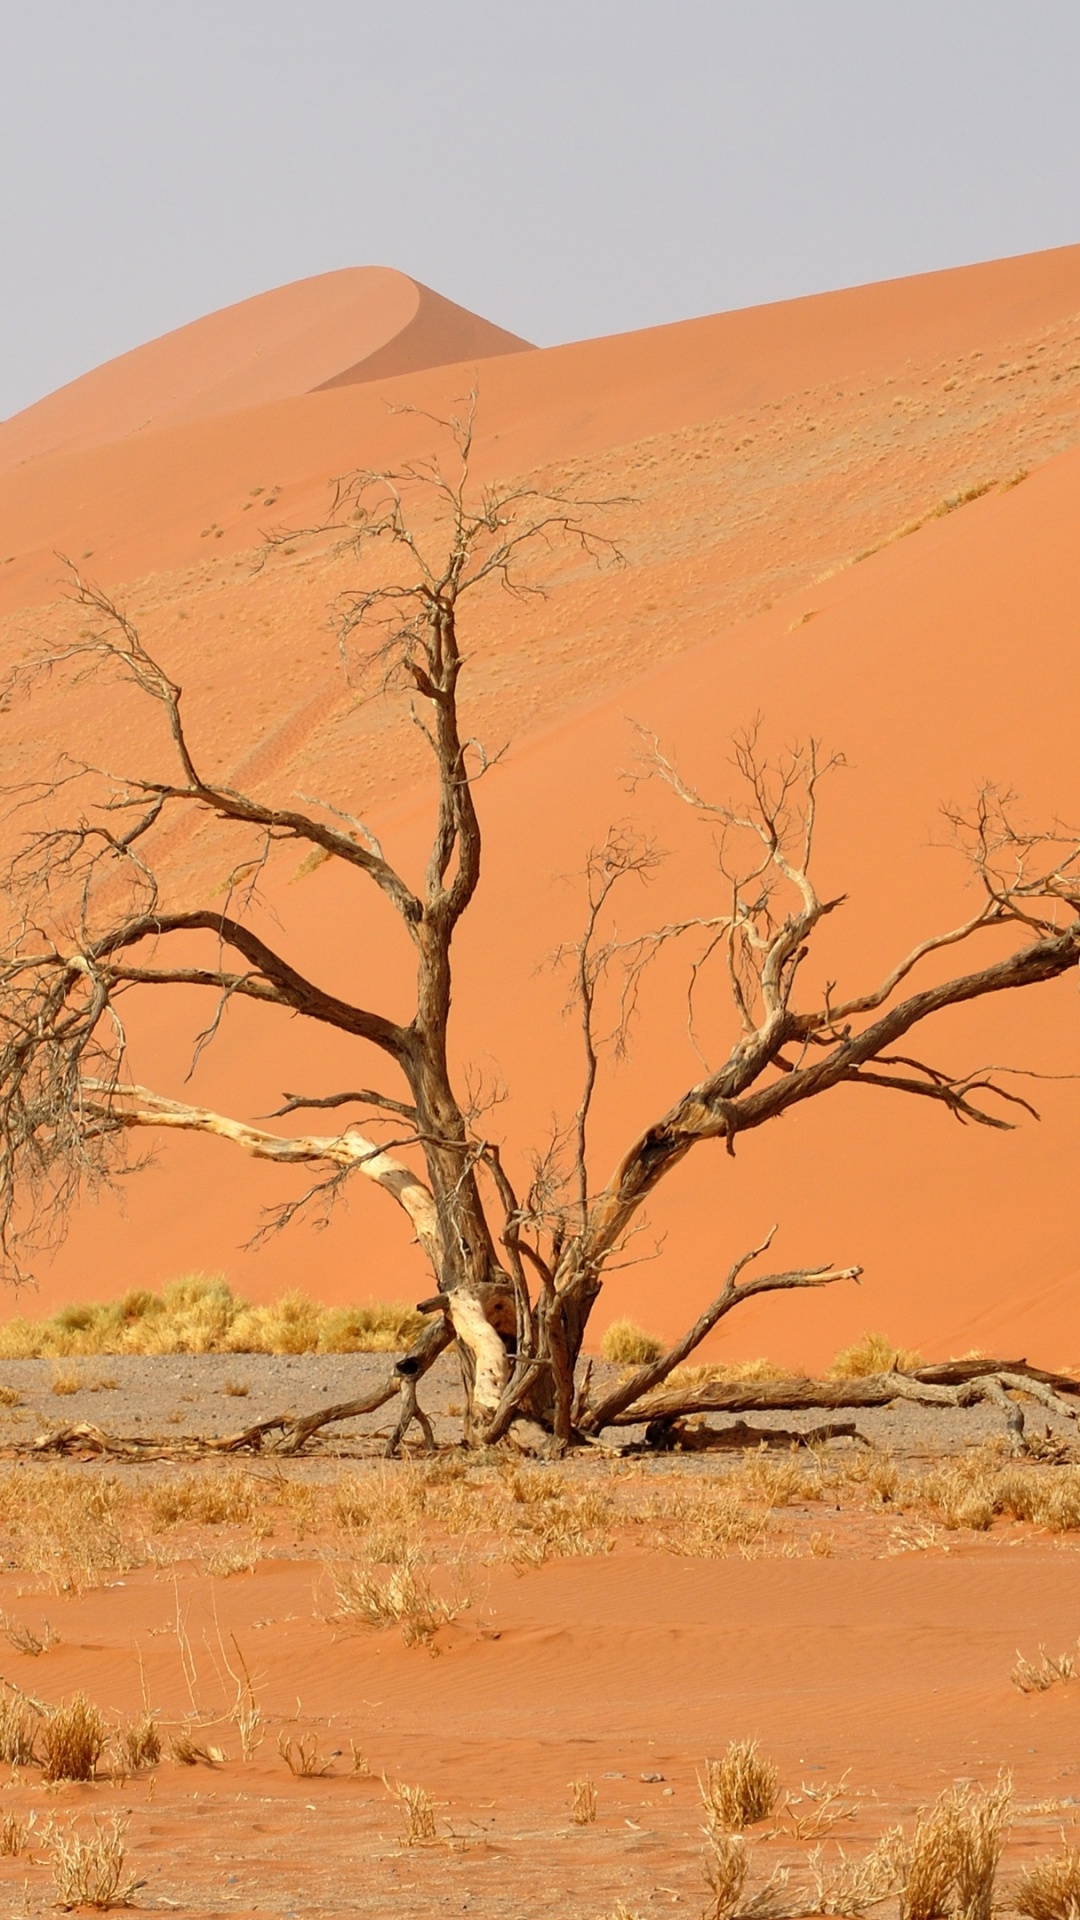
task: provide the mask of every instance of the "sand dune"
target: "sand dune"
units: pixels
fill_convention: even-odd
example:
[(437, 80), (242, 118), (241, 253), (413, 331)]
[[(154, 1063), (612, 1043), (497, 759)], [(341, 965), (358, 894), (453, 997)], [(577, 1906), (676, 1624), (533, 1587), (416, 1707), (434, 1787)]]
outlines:
[(309, 278), (246, 300), (181, 327), (100, 366), (0, 424), (0, 468), (50, 454), (96, 446), (190, 420), (209, 418), (320, 389), (361, 383), (456, 361), (524, 351), (529, 343), (471, 313), (394, 269), (370, 267), (345, 269)]
[[(635, 753), (631, 720), (653, 728), (703, 785), (727, 786), (726, 739), (759, 710), (776, 744), (815, 732), (849, 758), (827, 797), (820, 852), (826, 882), (851, 898), (822, 948), (818, 974), (864, 983), (918, 935), (963, 916), (962, 873), (935, 841), (940, 803), (966, 799), (986, 776), (1017, 786), (1033, 815), (1080, 815), (1068, 720), (1077, 700), (1080, 468), (1074, 398), (1080, 248), (484, 364), (479, 462), (487, 475), (537, 470), (634, 496), (624, 572), (566, 576), (539, 610), (480, 609), (470, 716), (489, 743), (515, 746), (483, 787), (488, 879), (461, 948), (455, 1041), (461, 1057), (511, 1092), (490, 1123), (521, 1153), (572, 1108), (578, 1068), (573, 1031), (559, 1016), (565, 988), (541, 963), (581, 914), (572, 876), (610, 821), (634, 812), (672, 853), (639, 912), (648, 923), (710, 903), (710, 850), (652, 787), (629, 799), (620, 775)], [(437, 405), (461, 389), (461, 368), (282, 398), (46, 460), (0, 480), (16, 560), (2, 570), (8, 648), (24, 645), (27, 626), (60, 624), (43, 555), (85, 526), (89, 569), (119, 583), (189, 690), (193, 720), (216, 767), (283, 795), (312, 784), (340, 805), (359, 795), (406, 862), (418, 858), (427, 810), (409, 728), (355, 706), (319, 618), (337, 578), (330, 561), (299, 553), (252, 579), (243, 496), (271, 482), (282, 514), (301, 516), (350, 457), (409, 449), (419, 426), (385, 414), (388, 396)], [(941, 1115), (851, 1091), (745, 1143), (736, 1162), (702, 1148), (652, 1210), (660, 1256), (613, 1278), (597, 1323), (625, 1311), (666, 1333), (682, 1326), (734, 1253), (778, 1218), (784, 1258), (861, 1261), (863, 1290), (748, 1312), (722, 1349), (812, 1362), (870, 1323), (934, 1352), (988, 1343), (1067, 1363), (1080, 1357), (1079, 1271), (1067, 1210), (1078, 1137), (1075, 1087), (1039, 1086), (1044, 1119), (1011, 1136), (961, 1130)], [(283, 1181), (206, 1141), (185, 1141), (128, 1188), (124, 1213), (110, 1201), (84, 1211), (43, 1285), (44, 1297), (110, 1292), (195, 1267), (226, 1267), (234, 1283), (260, 1294), (298, 1283), (326, 1297), (406, 1293), (425, 1283), (404, 1231), (378, 1195), (359, 1195), (323, 1237), (299, 1230), (255, 1255), (237, 1249)], [(266, 885), (292, 956), (340, 990), (404, 1006), (401, 945), (364, 898), (327, 868), (300, 878), (292, 865), (272, 869)], [(194, 1096), (244, 1113), (266, 1112), (284, 1087), (347, 1084), (363, 1056), (289, 1026), (271, 1058), (262, 1024), (235, 1008), (193, 1082)], [(632, 1062), (607, 1080), (594, 1141), (599, 1172), (630, 1128), (668, 1104), (697, 1073), (675, 980), (658, 978), (646, 1001)], [(947, 1065), (998, 1059), (1051, 1072), (1080, 1072), (1075, 989), (1070, 982), (989, 1015), (958, 1015), (937, 1044)], [(128, 756), (136, 720), (123, 702), (101, 720), (85, 692), (42, 697), (32, 729), (15, 716), (11, 752), (25, 769), (62, 731), (90, 727)], [(202, 1008), (178, 995), (165, 1020), (133, 1019), (136, 1066), (151, 1083), (178, 1089)], [(176, 845), (176, 884), (186, 893), (219, 881), (230, 859), (206, 834)], [(718, 1048), (725, 1033), (719, 996), (706, 1011), (706, 1043)], [(934, 511), (978, 484), (989, 490), (953, 512)]]

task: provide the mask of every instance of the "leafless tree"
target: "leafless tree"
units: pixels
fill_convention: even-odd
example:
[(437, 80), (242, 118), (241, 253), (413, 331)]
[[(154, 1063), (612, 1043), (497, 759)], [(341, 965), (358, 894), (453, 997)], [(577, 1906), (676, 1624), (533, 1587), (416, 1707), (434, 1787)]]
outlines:
[[(322, 804), (277, 805), (212, 778), (184, 723), (182, 693), (121, 606), (76, 573), (72, 582), (82, 633), (17, 670), (7, 697), (8, 726), (17, 725), (16, 693), (47, 673), (119, 675), (159, 710), (173, 761), (170, 773), (112, 775), (70, 758), (45, 785), (8, 796), (34, 818), (6, 877), (16, 914), (0, 977), (0, 1248), (16, 1270), (24, 1233), (57, 1230), (84, 1186), (116, 1176), (132, 1138), (148, 1128), (211, 1133), (262, 1159), (315, 1166), (323, 1199), (357, 1173), (376, 1183), (407, 1213), (436, 1278), (429, 1330), (375, 1395), (300, 1420), (268, 1420), (242, 1437), (254, 1444), (274, 1428), (294, 1448), (319, 1426), (404, 1392), (401, 1428), (417, 1411), (416, 1380), (452, 1340), (462, 1360), (470, 1442), (548, 1437), (558, 1446), (661, 1403), (663, 1381), (722, 1317), (759, 1292), (828, 1285), (859, 1270), (829, 1266), (742, 1278), (765, 1245), (740, 1258), (692, 1330), (656, 1363), (594, 1398), (574, 1374), (601, 1281), (658, 1184), (701, 1142), (721, 1142), (730, 1156), (740, 1135), (841, 1084), (935, 1101), (960, 1121), (1007, 1128), (1029, 1103), (992, 1070), (956, 1076), (908, 1051), (910, 1035), (948, 1007), (1053, 980), (1080, 960), (1080, 847), (1066, 833), (1025, 834), (996, 795), (984, 793), (971, 820), (954, 822), (981, 888), (978, 908), (965, 923), (926, 938), (865, 992), (798, 993), (817, 927), (844, 902), (819, 896), (811, 874), (821, 781), (831, 765), (812, 744), (770, 763), (754, 729), (735, 744), (736, 802), (720, 804), (694, 789), (653, 741), (647, 766), (718, 838), (720, 883), (715, 910), (625, 941), (611, 931), (611, 895), (655, 864), (656, 853), (631, 830), (616, 831), (589, 859), (584, 933), (570, 952), (587, 1063), (581, 1100), (563, 1147), (539, 1156), (528, 1192), (517, 1192), (483, 1112), (457, 1085), (448, 1050), (454, 934), (481, 881), (482, 841), (474, 788), (487, 763), (460, 725), (461, 608), (484, 585), (534, 592), (537, 560), (569, 545), (593, 561), (618, 560), (595, 508), (527, 487), (483, 488), (470, 481), (471, 415), (440, 424), (454, 447), (451, 472), (437, 459), (341, 482), (326, 520), (286, 537), (331, 536), (360, 568), (359, 584), (336, 604), (342, 651), (385, 687), (406, 688), (437, 779), (437, 814), (422, 884), (410, 886), (365, 822)], [(370, 1117), (325, 1135), (280, 1133), (134, 1085), (127, 1076), (123, 996), (180, 985), (205, 989), (214, 1008), (202, 1045), (234, 998), (285, 1009), (370, 1045), (404, 1085), (285, 1096), (279, 1115), (359, 1106)], [(415, 999), (406, 1022), (322, 988), (252, 927), (250, 883), (237, 882), (225, 906), (175, 907), (160, 843), (178, 816), (210, 818), (237, 844), (234, 873), (261, 871), (276, 846), (296, 842), (345, 865), (404, 926), (415, 958)], [(727, 1056), (631, 1141), (602, 1185), (593, 1180), (587, 1129), (602, 1049), (597, 996), (615, 992), (614, 1039), (624, 1036), (644, 967), (658, 952), (688, 942), (692, 994), (719, 965), (736, 1025)], [(969, 971), (943, 977), (939, 956), (956, 947), (981, 948)]]

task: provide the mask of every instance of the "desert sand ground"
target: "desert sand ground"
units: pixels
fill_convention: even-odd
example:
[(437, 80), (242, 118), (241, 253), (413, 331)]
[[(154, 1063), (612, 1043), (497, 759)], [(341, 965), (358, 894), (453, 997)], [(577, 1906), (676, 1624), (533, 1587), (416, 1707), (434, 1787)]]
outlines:
[[(83, 1363), (77, 1392), (50, 1391), (73, 1370), (10, 1362), (0, 1470), (0, 1670), (10, 1711), (51, 1708), (82, 1691), (115, 1733), (92, 1783), (46, 1782), (39, 1764), (0, 1768), (2, 1808), (20, 1851), (0, 1861), (11, 1913), (52, 1911), (51, 1831), (84, 1836), (119, 1813), (139, 1909), (195, 1915), (414, 1916), (468, 1911), (516, 1920), (556, 1912), (573, 1920), (707, 1910), (700, 1774), (734, 1740), (756, 1739), (779, 1771), (776, 1809), (749, 1829), (750, 1892), (787, 1867), (786, 1911), (838, 1911), (835, 1875), (956, 1781), (992, 1786), (1002, 1768), (1013, 1776), (1012, 1820), (998, 1895), (1007, 1908), (1022, 1867), (1075, 1834), (1080, 1795), (1073, 1684), (1023, 1692), (1012, 1677), (1021, 1656), (1033, 1666), (1076, 1650), (1080, 1476), (1070, 1464), (1015, 1466), (979, 1416), (863, 1416), (872, 1444), (722, 1457), (591, 1456), (551, 1466), (457, 1452), (382, 1463), (373, 1436), (336, 1439), (310, 1459), (46, 1464), (14, 1449), (71, 1415), (162, 1435), (220, 1431), (282, 1392), (309, 1403), (376, 1362), (205, 1355), (188, 1361)], [(164, 1746), (156, 1763), (125, 1768), (116, 1741), (151, 1710)], [(421, 1788), (432, 1829), (411, 1839), (401, 1786)], [(594, 1784), (597, 1817), (578, 1826), (572, 1816), (573, 1782)], [(1017, 1476), (1043, 1501), (1038, 1524), (1014, 1518)], [(450, 1371), (429, 1398), (444, 1414), (455, 1385)], [(311, 1755), (312, 1775), (294, 1775), (282, 1751)]]

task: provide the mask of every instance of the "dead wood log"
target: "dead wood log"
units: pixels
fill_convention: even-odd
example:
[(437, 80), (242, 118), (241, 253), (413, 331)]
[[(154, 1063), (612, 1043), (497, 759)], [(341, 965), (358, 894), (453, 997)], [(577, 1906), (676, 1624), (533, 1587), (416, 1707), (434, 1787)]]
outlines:
[(1012, 1394), (1025, 1394), (1074, 1423), (1080, 1420), (1080, 1383), (1069, 1376), (1029, 1367), (1025, 1361), (1007, 1362), (986, 1358), (943, 1363), (907, 1372), (895, 1371), (845, 1380), (813, 1380), (804, 1378), (735, 1382), (707, 1380), (650, 1393), (615, 1412), (608, 1425), (644, 1424), (659, 1437), (675, 1422), (694, 1414), (717, 1412), (737, 1414), (773, 1410), (815, 1410), (820, 1408), (881, 1407), (900, 1399), (927, 1406), (968, 1407), (985, 1400), (997, 1406), (1004, 1414), (1012, 1452), (1019, 1454), (1027, 1450), (1024, 1412)]
[(704, 1451), (755, 1448), (789, 1448), (795, 1446), (814, 1446), (836, 1438), (849, 1437), (867, 1445), (871, 1444), (859, 1432), (855, 1421), (828, 1421), (804, 1430), (756, 1426), (738, 1419), (723, 1428), (687, 1424), (679, 1420), (651, 1422), (645, 1433), (645, 1447), (661, 1451)]
[(419, 1337), (412, 1347), (393, 1367), (380, 1384), (365, 1396), (302, 1416), (280, 1414), (254, 1424), (235, 1435), (214, 1443), (219, 1451), (260, 1451), (267, 1437), (278, 1431), (282, 1437), (275, 1443), (274, 1450), (288, 1455), (300, 1452), (312, 1436), (326, 1426), (374, 1412), (401, 1392), (407, 1381), (411, 1383), (411, 1419), (417, 1419), (424, 1430), (424, 1423), (416, 1399), (416, 1383), (454, 1339), (454, 1331), (447, 1317), (440, 1315)]

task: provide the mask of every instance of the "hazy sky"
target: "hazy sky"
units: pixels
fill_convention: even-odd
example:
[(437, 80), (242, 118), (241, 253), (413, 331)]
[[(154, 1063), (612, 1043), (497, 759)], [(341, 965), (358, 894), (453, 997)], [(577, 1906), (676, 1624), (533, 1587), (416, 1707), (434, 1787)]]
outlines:
[(96, 363), (207, 311), (298, 277), (353, 263), (398, 265), (463, 304), (543, 345), (816, 290), (1080, 240), (1080, 0), (260, 0), (0, 0), (0, 418)]

